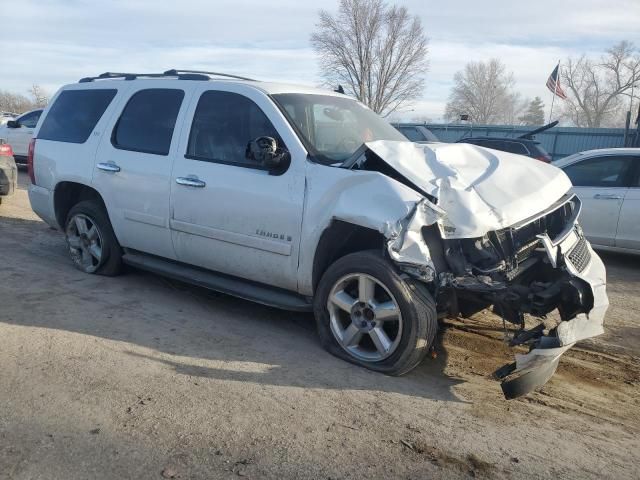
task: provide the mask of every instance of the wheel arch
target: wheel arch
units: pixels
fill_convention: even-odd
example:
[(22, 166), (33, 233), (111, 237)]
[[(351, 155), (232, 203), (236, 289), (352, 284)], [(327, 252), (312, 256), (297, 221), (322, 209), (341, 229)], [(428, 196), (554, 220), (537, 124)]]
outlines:
[(385, 245), (385, 237), (377, 230), (348, 222), (342, 220), (334, 219), (325, 229), (320, 236), (315, 252), (312, 273), (312, 283), (313, 291), (315, 292), (321, 277), (330, 265), (343, 256), (360, 251), (367, 250), (378, 249), (382, 250)]
[(64, 230), (66, 219), (69, 212), (74, 205), (83, 200), (97, 200), (104, 208), (105, 204), (99, 192), (92, 187), (82, 183), (70, 181), (62, 181), (55, 185), (54, 194), (54, 209), (56, 221), (59, 227)]

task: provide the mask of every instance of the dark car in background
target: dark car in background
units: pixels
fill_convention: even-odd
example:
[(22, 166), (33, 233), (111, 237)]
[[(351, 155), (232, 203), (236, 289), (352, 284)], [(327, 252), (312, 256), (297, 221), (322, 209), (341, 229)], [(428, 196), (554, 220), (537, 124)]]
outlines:
[(542, 147), (540, 143), (534, 139), (534, 135), (550, 129), (558, 125), (558, 120), (538, 128), (518, 137), (473, 137), (463, 138), (457, 141), (457, 143), (468, 143), (491, 149), (528, 156), (549, 164), (552, 160), (551, 155)]
[(540, 142), (531, 139), (523, 138), (482, 137), (470, 137), (458, 140), (458, 143), (468, 143), (496, 150), (524, 155), (548, 163), (551, 161), (551, 157), (541, 145)]

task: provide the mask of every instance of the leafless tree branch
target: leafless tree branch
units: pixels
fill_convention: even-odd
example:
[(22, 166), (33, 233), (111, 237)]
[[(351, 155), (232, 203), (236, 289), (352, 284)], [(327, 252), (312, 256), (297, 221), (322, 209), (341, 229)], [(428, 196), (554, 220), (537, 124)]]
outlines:
[(563, 112), (565, 117), (577, 126), (586, 127), (616, 126), (621, 123), (626, 106), (622, 101), (625, 96), (629, 96), (633, 85), (640, 80), (640, 55), (632, 42), (623, 41), (611, 47), (597, 62), (584, 56), (577, 59), (568, 58), (561, 75), (562, 81), (566, 88), (568, 97), (565, 103)]
[(311, 44), (319, 56), (321, 73), (326, 82), (333, 85), (343, 85), (345, 92), (354, 96), (379, 114), (388, 115), (402, 106), (421, 96), (424, 86), (424, 75), (428, 69), (427, 52), (427, 41), (419, 18), (410, 15), (405, 7), (390, 6), (382, 0), (340, 0), (338, 12), (335, 16), (324, 10), (320, 11), (316, 30), (311, 37)]

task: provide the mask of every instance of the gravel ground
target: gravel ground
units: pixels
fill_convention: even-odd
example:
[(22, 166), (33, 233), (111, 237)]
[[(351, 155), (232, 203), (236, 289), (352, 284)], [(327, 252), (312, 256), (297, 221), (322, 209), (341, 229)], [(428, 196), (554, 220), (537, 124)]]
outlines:
[(90, 276), (75, 270), (68, 259), (61, 234), (48, 228), (31, 212), (24, 188), (0, 206), (0, 479), (151, 478), (500, 478), (640, 478), (640, 258), (604, 254), (609, 273), (611, 306), (604, 336), (580, 344), (563, 357), (558, 372), (541, 391), (515, 401), (505, 401), (489, 374), (513, 355), (501, 340), (500, 323), (487, 311), (471, 319), (444, 321), (435, 356), (404, 377), (390, 378), (344, 363), (320, 349), (310, 315), (278, 311), (136, 271), (117, 278)]

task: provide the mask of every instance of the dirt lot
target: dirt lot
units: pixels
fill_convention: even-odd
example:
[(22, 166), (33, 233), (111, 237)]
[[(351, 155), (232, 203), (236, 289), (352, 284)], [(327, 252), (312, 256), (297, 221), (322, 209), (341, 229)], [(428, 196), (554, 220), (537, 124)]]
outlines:
[(126, 478), (470, 478), (640, 478), (640, 258), (604, 254), (609, 273), (611, 306), (604, 336), (581, 344), (564, 356), (556, 376), (539, 392), (514, 401), (505, 401), (489, 373), (512, 357), (502, 341), (498, 320), (487, 312), (467, 321), (446, 321), (437, 348), (437, 355), (403, 378), (388, 378), (342, 362), (320, 349), (311, 316), (279, 311), (135, 271), (118, 278), (91, 277), (74, 269), (68, 259), (61, 234), (48, 228), (30, 210), (25, 190), (0, 205), (0, 479)]

